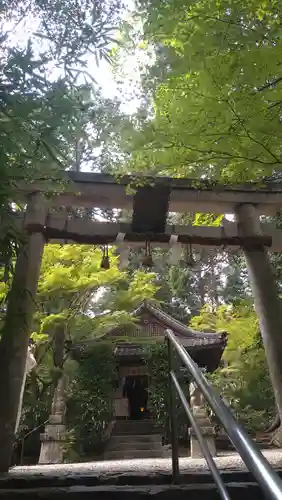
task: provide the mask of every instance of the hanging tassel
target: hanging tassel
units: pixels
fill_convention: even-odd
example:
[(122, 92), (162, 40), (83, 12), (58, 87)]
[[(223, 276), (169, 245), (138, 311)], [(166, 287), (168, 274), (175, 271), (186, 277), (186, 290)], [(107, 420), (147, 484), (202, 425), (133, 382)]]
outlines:
[(106, 270), (110, 269), (110, 261), (108, 253), (108, 245), (105, 245), (103, 248), (103, 253), (100, 268)]
[(170, 264), (173, 265), (177, 265), (180, 260), (182, 256), (182, 246), (179, 242), (178, 244), (178, 235), (173, 235), (173, 233), (170, 237), (169, 245), (171, 246), (170, 253)]
[(123, 271), (124, 270), (128, 268), (129, 262), (129, 258), (130, 252), (129, 248), (125, 248), (121, 250), (120, 255), (118, 266), (119, 270)]
[(129, 247), (125, 245), (124, 239), (125, 237), (125, 233), (118, 233), (118, 234), (116, 238), (116, 243), (119, 243), (116, 250), (117, 250), (117, 254), (119, 255), (119, 261), (118, 266), (119, 270), (123, 271), (124, 270), (128, 267), (129, 261), (129, 257), (130, 251)]
[(151, 246), (149, 241), (146, 241), (145, 248), (145, 255), (142, 263), (144, 267), (151, 268), (155, 265), (154, 264), (151, 251)]

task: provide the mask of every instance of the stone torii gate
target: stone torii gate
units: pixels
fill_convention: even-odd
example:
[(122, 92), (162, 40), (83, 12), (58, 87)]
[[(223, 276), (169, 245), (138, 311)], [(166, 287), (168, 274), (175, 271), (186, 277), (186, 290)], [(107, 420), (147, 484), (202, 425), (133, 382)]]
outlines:
[[(23, 349), (27, 353), (30, 328), (34, 310), (34, 303), (45, 242), (97, 244), (102, 245), (120, 243), (132, 246), (143, 246), (147, 241), (153, 246), (180, 244), (198, 246), (230, 246), (243, 249), (245, 256), (256, 309), (258, 316), (276, 400), (280, 408), (282, 408), (282, 362), (282, 312), (273, 274), (267, 253), (267, 248), (273, 251), (282, 251), (282, 232), (267, 224), (260, 225), (260, 215), (274, 215), (282, 208), (282, 186), (273, 184), (268, 188), (257, 185), (235, 186), (212, 185), (205, 181), (161, 178), (151, 179), (142, 178), (143, 187), (137, 187), (134, 195), (126, 189), (135, 182), (131, 177), (124, 177), (118, 182), (110, 175), (86, 173), (66, 172), (62, 174), (69, 182), (61, 194), (52, 193), (51, 199), (46, 199), (43, 184), (19, 185), (19, 198), (27, 201), (27, 211), (14, 217), (15, 223), (26, 237), (16, 265), (4, 327), (10, 333), (9, 342), (13, 342), (14, 356), (6, 359), (0, 370), (0, 376), (8, 370), (10, 377), (7, 384), (1, 388), (1, 398), (7, 403), (0, 413), (0, 446), (10, 457), (26, 360), (22, 358)], [(221, 228), (183, 226), (166, 226), (168, 212), (204, 212), (216, 214), (234, 213), (236, 222), (223, 224)], [(110, 208), (133, 210), (131, 224), (98, 223), (89, 220), (70, 218), (65, 207)], [(1, 348), (5, 354), (6, 337), (2, 339)], [(54, 211), (54, 207), (62, 207), (60, 212)]]

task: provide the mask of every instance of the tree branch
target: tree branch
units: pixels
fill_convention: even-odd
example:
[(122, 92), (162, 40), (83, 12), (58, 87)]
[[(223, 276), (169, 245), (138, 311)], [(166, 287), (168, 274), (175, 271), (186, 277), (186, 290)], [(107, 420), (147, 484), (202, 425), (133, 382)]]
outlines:
[(280, 76), (266, 83), (262, 86), (258, 88), (257, 87), (257, 92), (261, 92), (266, 89), (270, 88), (276, 85), (281, 82), (282, 82), (282, 76)]

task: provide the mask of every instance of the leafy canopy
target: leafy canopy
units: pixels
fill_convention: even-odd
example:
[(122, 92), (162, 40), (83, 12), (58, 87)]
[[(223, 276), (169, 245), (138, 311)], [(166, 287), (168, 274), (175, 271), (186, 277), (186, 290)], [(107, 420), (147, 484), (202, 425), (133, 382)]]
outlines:
[(228, 182), (240, 182), (268, 176), (281, 168), (281, 101), (282, 78), (280, 67), (281, 39), (281, 2), (254, 0), (248, 2), (219, 0), (184, 1), (178, 0), (156, 1), (138, 0), (139, 13), (144, 23), (144, 40), (155, 47), (156, 63), (144, 70), (144, 94), (153, 95), (153, 119), (149, 116), (141, 122), (133, 135), (131, 146), (132, 158), (131, 169), (174, 176), (208, 176)]
[(38, 310), (36, 317), (36, 329), (37, 333), (53, 334), (57, 325), (62, 323), (66, 324), (69, 335), (74, 339), (92, 337), (101, 333), (119, 324), (128, 324), (132, 322), (129, 312), (138, 304), (146, 298), (151, 298), (156, 292), (155, 273), (146, 273), (138, 270), (131, 275), (120, 271), (117, 266), (118, 260), (111, 251), (109, 254), (111, 263), (110, 269), (101, 269), (101, 249), (86, 245), (76, 245), (72, 244), (63, 246), (50, 244), (45, 246), (37, 296)]
[[(0, 44), (1, 50), (0, 79), (0, 134), (1, 138), (0, 159), (0, 215), (1, 219), (0, 256), (1, 264), (9, 266), (21, 240), (9, 217), (12, 201), (18, 201), (15, 188), (19, 179), (30, 183), (39, 178), (45, 182), (47, 192), (51, 183), (52, 191), (63, 188), (58, 173), (58, 169), (80, 168), (83, 163), (96, 161), (96, 168), (107, 163), (107, 142), (109, 137), (113, 137), (113, 129), (117, 125), (118, 103), (103, 99), (97, 88), (93, 91), (95, 83), (94, 75), (98, 60), (103, 57), (108, 59), (120, 21), (121, 4), (119, 0), (111, 2), (96, 0), (18, 0), (10, 0), (0, 5)], [(92, 151), (101, 148), (101, 162)], [(21, 40), (23, 32), (26, 40)]]
[(225, 366), (218, 369), (211, 377), (211, 381), (219, 390), (221, 394), (231, 405), (236, 415), (250, 431), (262, 430), (268, 426), (268, 422), (275, 410), (274, 398), (268, 371), (264, 349), (262, 344), (258, 321), (253, 305), (242, 302), (239, 306), (222, 306), (211, 311), (207, 306), (203, 308), (200, 315), (192, 319), (191, 324), (194, 328), (201, 330), (212, 327), (218, 331), (226, 331), (228, 335), (228, 341), (223, 356)]

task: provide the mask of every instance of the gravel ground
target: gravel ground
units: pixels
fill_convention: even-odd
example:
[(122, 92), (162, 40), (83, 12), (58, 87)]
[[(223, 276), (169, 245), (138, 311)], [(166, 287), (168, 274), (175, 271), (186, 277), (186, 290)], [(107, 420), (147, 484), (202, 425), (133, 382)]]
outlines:
[[(25, 466), (17, 466), (12, 468), (9, 473), (10, 478), (15, 477), (48, 476), (63, 477), (77, 475), (89, 476), (94, 475), (104, 475), (121, 473), (124, 474), (128, 473), (133, 474), (144, 474), (169, 473), (171, 470), (171, 459), (162, 458), (160, 459), (147, 459), (97, 462), (66, 464), (47, 465)], [(221, 454), (214, 459), (219, 469), (224, 470), (240, 470), (245, 469), (243, 462), (237, 453), (232, 452)], [(180, 468), (182, 472), (203, 471), (208, 469), (205, 459), (179, 458)], [(262, 452), (273, 467), (282, 468), (282, 449), (274, 449), (272, 450), (265, 450)]]

